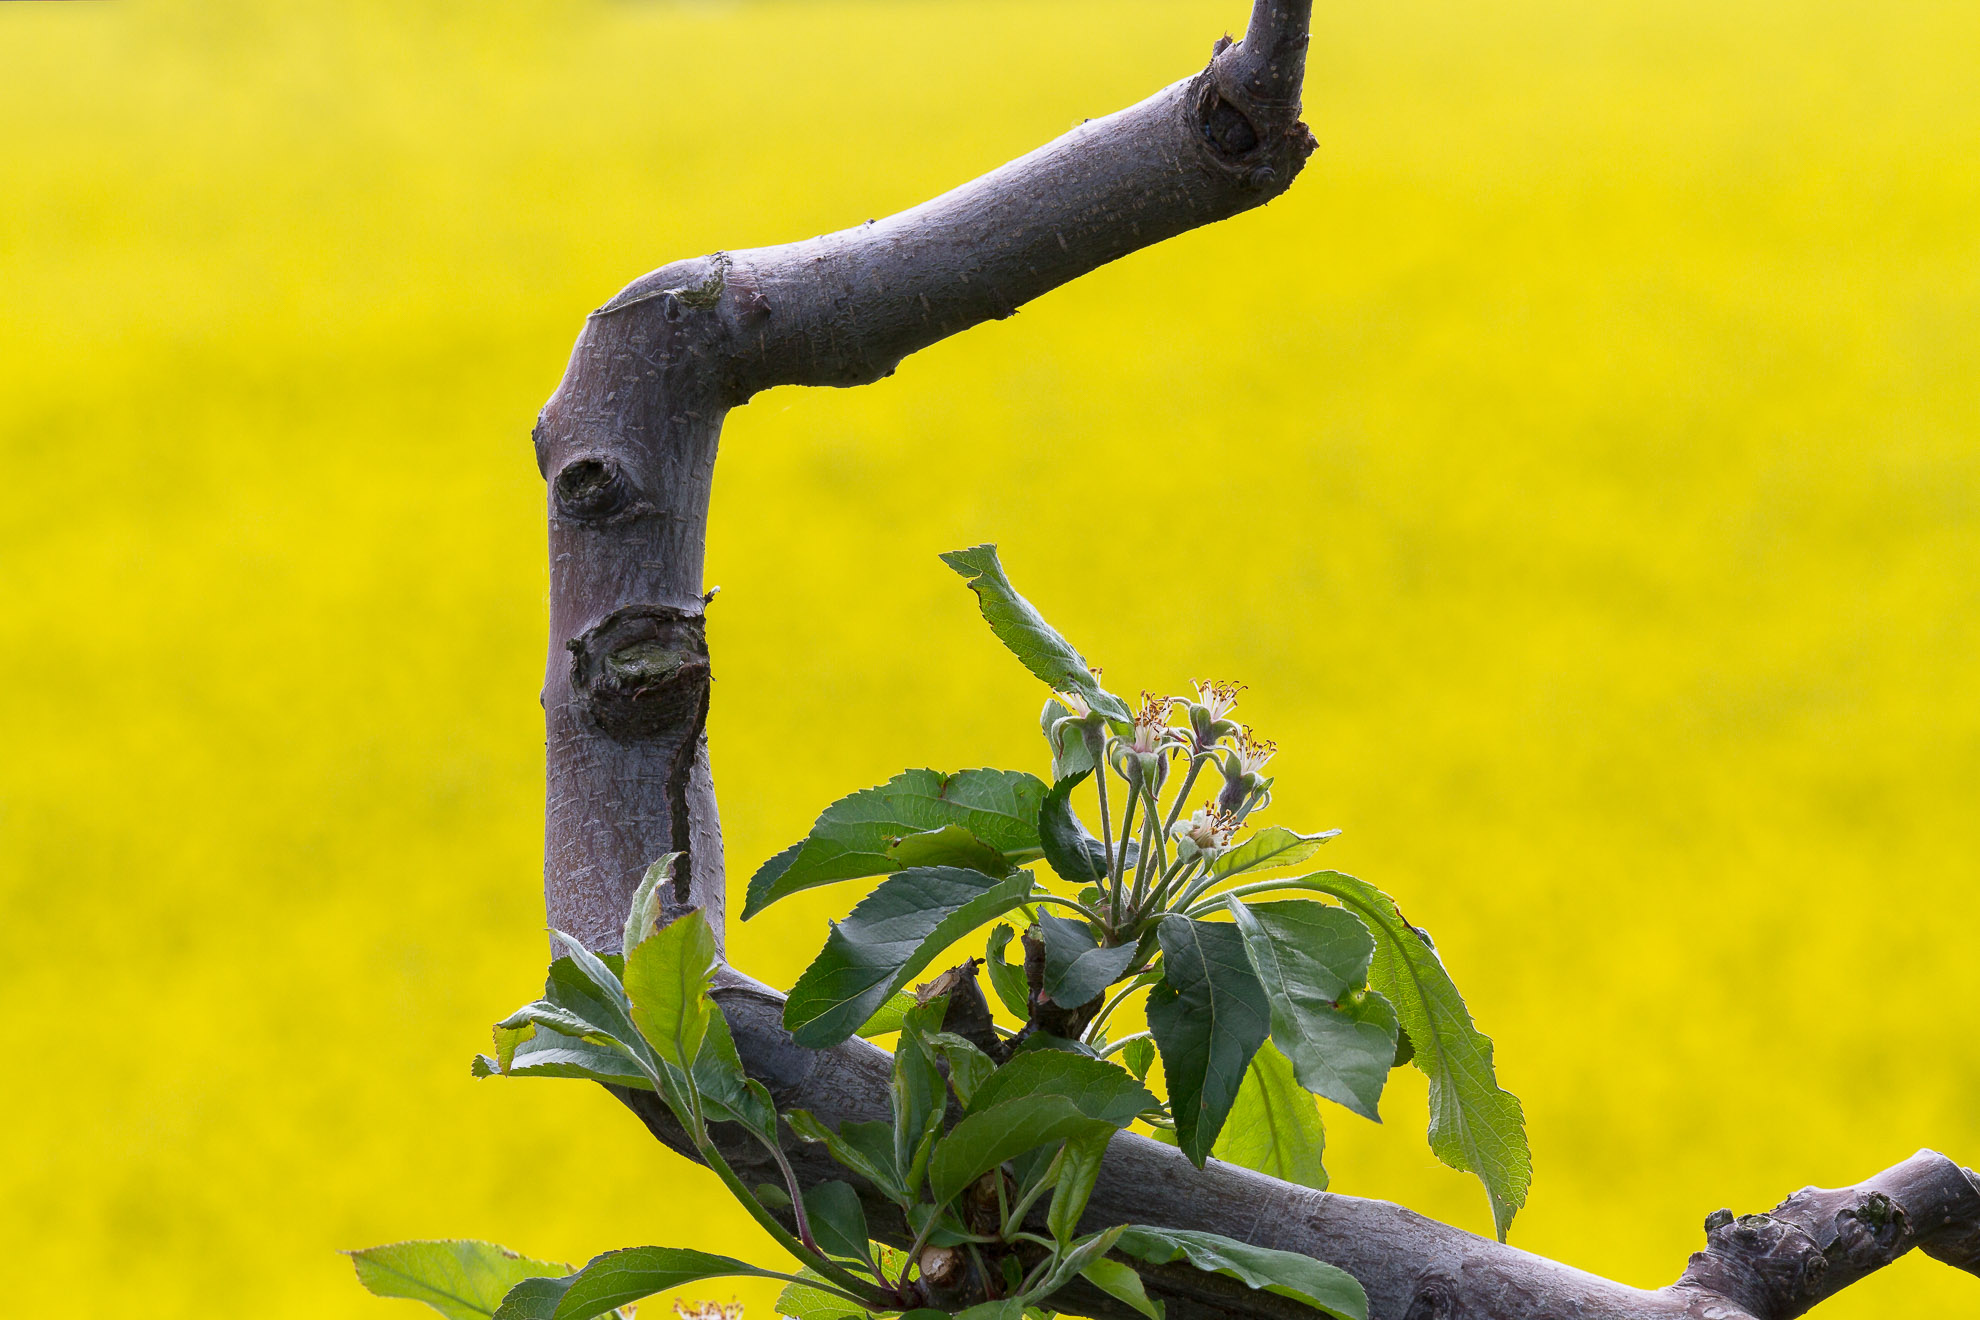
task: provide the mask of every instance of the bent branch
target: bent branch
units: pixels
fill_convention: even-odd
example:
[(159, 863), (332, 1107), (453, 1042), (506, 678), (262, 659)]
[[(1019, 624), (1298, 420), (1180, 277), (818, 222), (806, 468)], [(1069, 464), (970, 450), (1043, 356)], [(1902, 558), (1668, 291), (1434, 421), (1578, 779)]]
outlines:
[[(1265, 203), (1288, 188), (1315, 145), (1299, 116), (1311, 0), (1255, 0), (1244, 41), (1220, 40), (1204, 70), (912, 210), (802, 242), (678, 261), (636, 281), (587, 319), (564, 378), (535, 428), (536, 461), (548, 482), (551, 644), (543, 694), (547, 733), (545, 900), (552, 925), (602, 950), (615, 947), (631, 895), (648, 863), (665, 852), (685, 853), (665, 913), (702, 907), (720, 938), (726, 899), (722, 844), (705, 738), (712, 672), (704, 627), (702, 569), (713, 468), (726, 412), (778, 384), (855, 385), (889, 375), (903, 358), (1145, 246)], [(1980, 1259), (1980, 1183), (1949, 1161), (1927, 1152), (1852, 1190), (1799, 1193), (1768, 1216), (1715, 1217), (1706, 1249), (1673, 1287), (1650, 1293), (1604, 1280), (1379, 1202), (1310, 1191), (1220, 1163), (1197, 1171), (1173, 1148), (1128, 1135), (1116, 1139), (1087, 1215), (1092, 1224), (1151, 1221), (1308, 1253), (1349, 1269), (1365, 1284), (1377, 1320), (1512, 1319), (1547, 1316), (1784, 1320), (1913, 1247), (1971, 1271)], [(718, 991), (748, 1070), (769, 1085), (781, 1108), (806, 1107), (831, 1124), (886, 1114), (886, 1057), (857, 1040), (823, 1053), (798, 1048), (781, 1028), (782, 995), (730, 973)], [(1176, 1320), (1306, 1315), (1297, 1304), (1182, 1265), (1151, 1269), (1148, 1283)], [(651, 1095), (621, 1093), (659, 1137), (690, 1153)], [(806, 1184), (846, 1174), (794, 1139), (788, 1152)], [(1129, 1320), (1120, 1305), (1081, 1284), (1063, 1303), (1081, 1313)], [(731, 1143), (739, 1168), (775, 1181), (748, 1143)]]

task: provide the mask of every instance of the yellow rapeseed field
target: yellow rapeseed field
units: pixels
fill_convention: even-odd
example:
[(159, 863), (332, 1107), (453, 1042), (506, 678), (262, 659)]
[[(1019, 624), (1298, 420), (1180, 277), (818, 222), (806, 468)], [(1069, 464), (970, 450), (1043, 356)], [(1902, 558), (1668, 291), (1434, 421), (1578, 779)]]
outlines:
[[(1280, 743), (1277, 821), (1346, 831), (1327, 858), (1393, 891), (1437, 940), (1528, 1110), (1538, 1176), (1514, 1243), (1647, 1286), (1675, 1277), (1711, 1209), (1761, 1210), (1801, 1184), (1855, 1181), (1927, 1144), (1980, 1161), (1980, 237), (1980, 8), (1965, 0), (1398, 0), (1320, 6), (1307, 104), (1321, 148), (1293, 193), (1265, 210), (1131, 258), (852, 392), (776, 390), (730, 419), (713, 514), (714, 751), (735, 886), (835, 796), (911, 765), (1041, 767), (1036, 686), (993, 644), (938, 550), (995, 538), (1017, 582), (1127, 691), (1224, 676), (1249, 683), (1240, 711)], [(0, 4), (0, 982), (15, 1041), (0, 1087), (0, 1235), (14, 1260), (7, 1314), (265, 1318), (413, 1316), (360, 1294), (338, 1249), (415, 1236), (483, 1236), (563, 1260), (638, 1241), (765, 1250), (709, 1177), (656, 1147), (595, 1087), (469, 1079), (489, 1025), (539, 984), (544, 499), (526, 436), (587, 310), (640, 271), (684, 255), (805, 236), (905, 206), (1199, 67), (1244, 0), (743, 2)], [(1421, 1079), (1403, 1072), (1378, 1127), (1329, 1110), (1334, 1187), (1488, 1229), (1483, 1195), (1427, 1152)], [(787, 985), (858, 887), (807, 893), (732, 934), (738, 963)], [(1836, 1317), (1980, 1315), (1974, 1280), (1910, 1258), (1822, 1313)]]

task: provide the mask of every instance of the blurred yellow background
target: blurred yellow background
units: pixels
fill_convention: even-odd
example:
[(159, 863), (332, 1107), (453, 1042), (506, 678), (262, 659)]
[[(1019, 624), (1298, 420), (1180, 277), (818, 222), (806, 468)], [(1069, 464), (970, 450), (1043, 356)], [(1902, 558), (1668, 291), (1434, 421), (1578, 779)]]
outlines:
[[(1281, 743), (1277, 821), (1346, 831), (1329, 860), (1389, 888), (1436, 937), (1528, 1112), (1538, 1176), (1514, 1243), (1647, 1286), (1674, 1278), (1712, 1208), (1763, 1209), (1800, 1184), (1855, 1181), (1927, 1144), (1980, 1161), (1980, 665), (1980, 93), (1980, 7), (1958, 2), (1402, 0), (1320, 7), (1307, 103), (1322, 148), (1288, 198), (1116, 265), (852, 392), (778, 390), (731, 417), (713, 513), (714, 758), (735, 886), (834, 797), (911, 765), (1041, 767), (1036, 686), (991, 641), (937, 550), (996, 538), (1018, 583), (1125, 691), (1217, 675), (1250, 683), (1241, 711)], [(335, 1250), (413, 1236), (482, 1236), (562, 1259), (636, 1242), (760, 1249), (709, 1177), (658, 1149), (604, 1094), (573, 1084), (470, 1081), (466, 1061), (539, 982), (543, 496), (526, 437), (586, 312), (637, 273), (679, 256), (800, 237), (903, 207), (1198, 68), (1244, 1), (194, 4), (0, 4), (0, 571), (0, 936), (17, 1046), (0, 1088), (0, 1227), (17, 1263), (8, 1311), (187, 1317), (412, 1316), (361, 1294)], [(1379, 1128), (1329, 1108), (1334, 1187), (1488, 1229), (1483, 1194), (1427, 1153), (1421, 1079), (1401, 1072)], [(741, 966), (787, 985), (856, 887), (806, 894), (732, 934)], [(1973, 1280), (1909, 1258), (1823, 1315), (1980, 1315)]]

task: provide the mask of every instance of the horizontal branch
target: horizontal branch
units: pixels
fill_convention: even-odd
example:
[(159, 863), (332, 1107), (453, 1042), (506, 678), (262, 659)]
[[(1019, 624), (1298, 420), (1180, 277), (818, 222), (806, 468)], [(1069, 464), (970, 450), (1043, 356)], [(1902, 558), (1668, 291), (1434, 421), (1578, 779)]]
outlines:
[[(1267, 1247), (1305, 1254), (1349, 1270), (1369, 1293), (1371, 1320), (1787, 1320), (1914, 1248), (1965, 1270), (1980, 1272), (1980, 1179), (1939, 1154), (1924, 1152), (1854, 1188), (1799, 1191), (1769, 1214), (1734, 1218), (1723, 1210), (1708, 1220), (1708, 1242), (1677, 1283), (1660, 1290), (1635, 1289), (1427, 1218), (1391, 1203), (1301, 1188), (1214, 1159), (1198, 1171), (1175, 1148), (1130, 1133), (1115, 1138), (1082, 1225), (1086, 1232), (1129, 1221), (1218, 1233)], [(783, 995), (726, 968), (715, 990), (748, 1071), (768, 1086), (780, 1110), (806, 1108), (828, 1124), (884, 1120), (889, 1116), (888, 1055), (860, 1040), (819, 1052), (797, 1046), (781, 1026)], [(1227, 1320), (1232, 1315), (1311, 1320), (1310, 1310), (1178, 1264), (1147, 1269), (1148, 1290), (1164, 1302), (1169, 1320)], [(803, 1184), (856, 1177), (786, 1131), (786, 1148)], [(737, 1132), (721, 1141), (750, 1181), (777, 1182), (779, 1173), (765, 1151)], [(677, 1150), (691, 1154), (662, 1106), (648, 1093), (618, 1092), (652, 1130)], [(1064, 1310), (1111, 1320), (1135, 1320), (1123, 1305), (1084, 1287), (1059, 1299)], [(896, 1245), (906, 1245), (897, 1209), (864, 1187), (869, 1223)]]

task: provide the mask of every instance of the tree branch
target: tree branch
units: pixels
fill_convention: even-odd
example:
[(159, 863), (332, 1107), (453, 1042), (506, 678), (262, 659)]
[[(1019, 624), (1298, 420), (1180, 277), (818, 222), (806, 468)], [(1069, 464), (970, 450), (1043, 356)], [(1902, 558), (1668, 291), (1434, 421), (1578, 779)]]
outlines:
[[(704, 740), (712, 673), (703, 622), (702, 567), (713, 464), (726, 411), (774, 384), (855, 385), (890, 374), (904, 357), (1140, 248), (1265, 203), (1289, 187), (1315, 144), (1299, 117), (1311, 0), (1255, 0), (1244, 41), (1219, 40), (1206, 69), (935, 199), (894, 216), (805, 241), (680, 261), (637, 280), (589, 318), (533, 438), (550, 499), (551, 645), (544, 689), (548, 768), (544, 891), (552, 925), (602, 950), (616, 947), (629, 899), (648, 863), (666, 851), (687, 854), (664, 910), (701, 906), (719, 935), (726, 898), (721, 836)], [(1088, 1212), (1089, 1225), (1152, 1221), (1309, 1253), (1351, 1270), (1367, 1287), (1375, 1320), (1512, 1320), (1546, 1316), (1784, 1320), (1914, 1246), (1969, 1271), (1980, 1257), (1980, 1193), (1971, 1174), (1926, 1153), (1855, 1189), (1799, 1193), (1769, 1216), (1715, 1217), (1707, 1246), (1676, 1285), (1653, 1293), (1625, 1287), (1379, 1202), (1310, 1191), (1216, 1162), (1199, 1172), (1171, 1147), (1126, 1135), (1115, 1141)], [(830, 1125), (887, 1114), (887, 1058), (861, 1041), (818, 1053), (797, 1047), (781, 1027), (782, 995), (729, 972), (718, 990), (744, 1062), (785, 1108), (806, 1107)], [(1297, 1304), (1182, 1265), (1148, 1273), (1173, 1320), (1308, 1316)], [(649, 1093), (620, 1093), (661, 1139), (690, 1154), (666, 1112)], [(847, 1175), (819, 1152), (792, 1139), (785, 1144), (804, 1184)], [(1061, 1297), (1069, 1311), (1130, 1320), (1122, 1306), (1082, 1285)], [(774, 1163), (746, 1143), (724, 1142), (745, 1177), (776, 1182)]]

